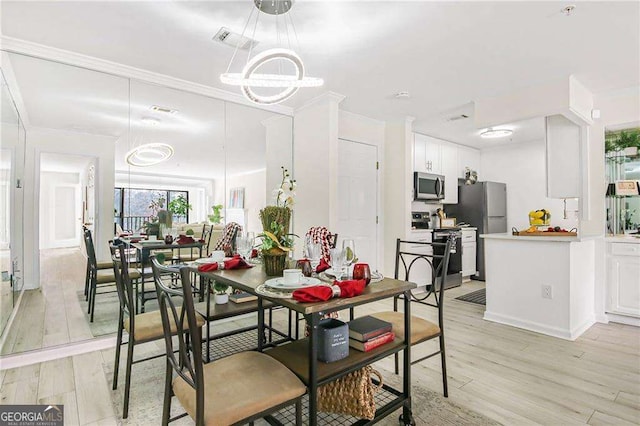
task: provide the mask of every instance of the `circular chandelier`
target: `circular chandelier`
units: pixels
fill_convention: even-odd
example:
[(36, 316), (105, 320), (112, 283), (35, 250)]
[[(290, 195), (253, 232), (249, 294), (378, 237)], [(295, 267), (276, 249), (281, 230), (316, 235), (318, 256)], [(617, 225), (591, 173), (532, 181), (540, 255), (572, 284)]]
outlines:
[[(318, 87), (323, 85), (323, 79), (306, 76), (303, 62), (299, 55), (290, 46), (291, 36), (289, 32), (291, 28), (297, 42), (297, 35), (293, 21), (289, 12), (293, 4), (292, 0), (253, 0), (258, 12), (255, 19), (254, 30), (246, 62), (241, 73), (229, 73), (230, 69), (239, 49), (239, 45), (237, 45), (226, 72), (220, 75), (221, 82), (230, 85), (239, 86), (244, 96), (251, 102), (264, 105), (277, 104), (291, 97), (302, 87)], [(287, 40), (287, 47), (272, 48), (251, 56), (260, 12), (276, 16), (276, 31), (277, 40)], [(271, 63), (278, 65), (279, 73), (260, 73), (259, 69)], [(256, 92), (255, 88), (280, 88), (279, 92), (267, 95)], [(283, 63), (293, 67), (293, 74), (288, 74), (281, 72)], [(278, 20), (278, 15), (285, 15), (283, 29), (284, 35), (280, 34), (280, 26)], [(245, 38), (245, 33), (256, 9), (252, 9), (241, 38)], [(291, 22), (289, 26), (287, 16)]]
[(141, 145), (129, 151), (125, 156), (126, 162), (130, 165), (138, 167), (146, 167), (158, 164), (169, 159), (173, 155), (174, 151), (170, 145), (163, 143), (151, 143), (147, 144)]
[(480, 133), (481, 138), (499, 138), (509, 136), (514, 133), (513, 132), (513, 131), (509, 129), (496, 129), (490, 128)]

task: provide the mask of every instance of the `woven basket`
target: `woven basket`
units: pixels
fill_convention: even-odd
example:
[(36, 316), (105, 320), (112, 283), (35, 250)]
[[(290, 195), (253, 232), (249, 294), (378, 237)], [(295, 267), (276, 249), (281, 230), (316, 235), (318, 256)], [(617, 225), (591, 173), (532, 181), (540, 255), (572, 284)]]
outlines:
[[(336, 380), (318, 388), (318, 410), (324, 412), (349, 415), (359, 418), (371, 420), (374, 419), (376, 410), (374, 396), (383, 386), (383, 381), (381, 374), (370, 366), (366, 366)], [(371, 379), (371, 375), (377, 376), (380, 385), (375, 386)]]
[(263, 252), (263, 260), (266, 276), (282, 276), (286, 264), (287, 254), (285, 253), (276, 254), (274, 255)]

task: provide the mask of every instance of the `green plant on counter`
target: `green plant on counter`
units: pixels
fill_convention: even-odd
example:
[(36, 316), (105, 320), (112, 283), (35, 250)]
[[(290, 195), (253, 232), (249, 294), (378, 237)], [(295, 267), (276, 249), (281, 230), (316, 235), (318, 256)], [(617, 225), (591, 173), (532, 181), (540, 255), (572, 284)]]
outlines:
[(627, 130), (622, 130), (618, 132), (610, 132), (605, 135), (605, 153), (620, 151), (624, 150), (626, 148), (637, 147), (640, 151), (640, 129), (629, 129)]

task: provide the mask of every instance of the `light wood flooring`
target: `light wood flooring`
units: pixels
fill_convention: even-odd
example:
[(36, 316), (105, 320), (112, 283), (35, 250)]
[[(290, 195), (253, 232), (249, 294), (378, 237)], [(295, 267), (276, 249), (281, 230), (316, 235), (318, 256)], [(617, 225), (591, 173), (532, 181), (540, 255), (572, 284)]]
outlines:
[[(504, 424), (515, 425), (543, 424), (548, 425), (590, 424), (640, 425), (640, 329), (615, 323), (595, 325), (576, 341), (572, 342), (482, 320), (483, 306), (460, 301), (453, 298), (483, 287), (482, 283), (472, 282), (446, 292), (445, 311), (445, 327), (449, 384), (449, 400)], [(66, 425), (118, 424), (120, 413), (114, 411), (107, 376), (112, 370), (114, 350), (106, 350), (0, 372), (2, 403), (65, 403)], [(413, 382), (437, 392), (442, 392), (439, 359), (430, 359), (413, 367)], [(358, 308), (357, 315), (388, 309), (391, 303), (380, 302)], [(140, 357), (163, 348), (154, 343), (135, 350)], [(435, 314), (425, 307), (415, 307), (413, 313), (435, 321)], [(431, 349), (428, 343), (414, 348), (415, 357)], [(379, 368), (392, 369), (392, 358), (380, 363)], [(242, 325), (243, 320), (224, 324), (228, 327)], [(136, 397), (132, 394), (131, 409), (135, 411)]]

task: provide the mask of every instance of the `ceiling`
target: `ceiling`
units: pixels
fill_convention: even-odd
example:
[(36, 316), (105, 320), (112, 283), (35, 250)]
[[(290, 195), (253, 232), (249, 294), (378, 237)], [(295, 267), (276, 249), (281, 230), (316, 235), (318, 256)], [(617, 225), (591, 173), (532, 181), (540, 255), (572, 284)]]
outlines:
[(91, 162), (93, 158), (92, 157), (77, 155), (67, 155), (51, 153), (42, 153), (40, 157), (40, 172), (47, 172), (72, 173), (82, 173)]
[[(117, 137), (115, 170), (150, 175), (188, 176), (203, 179), (213, 179), (265, 169), (265, 130), (262, 121), (275, 115), (274, 113), (155, 85), (134, 81), (103, 73), (31, 57), (11, 53), (5, 56), (11, 67), (31, 126), (85, 133), (89, 142), (91, 135), (105, 135)], [(129, 167), (124, 160), (126, 152), (137, 146), (155, 142), (169, 143), (176, 152), (171, 159), (155, 166), (141, 168)], [(176, 110), (175, 114), (160, 113), (150, 110), (155, 105)], [(225, 137), (229, 148), (225, 152)], [(150, 118), (154, 125), (148, 124)]]
[[(567, 2), (414, 2), (312, 1), (298, 0), (292, 9), (307, 73), (326, 79), (324, 88), (302, 89), (287, 104), (294, 107), (328, 90), (347, 95), (343, 105), (346, 110), (385, 120), (415, 116), (415, 130), (479, 148), (478, 132), (469, 122), (446, 126), (438, 121), (443, 112), (462, 108), (470, 102), (572, 74), (594, 93), (640, 85), (640, 2), (580, 2), (570, 17), (560, 12)], [(89, 55), (224, 89), (217, 76), (226, 69), (234, 49), (210, 40), (222, 25), (241, 33), (253, 3), (245, 1), (120, 2), (83, 1), (47, 2), (3, 1), (2, 34)], [(254, 38), (259, 40), (258, 50), (272, 46), (273, 26), (262, 17)], [(397, 99), (392, 95), (401, 91), (410, 91), (410, 99)]]

